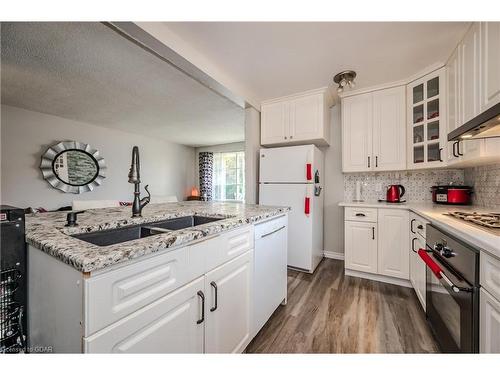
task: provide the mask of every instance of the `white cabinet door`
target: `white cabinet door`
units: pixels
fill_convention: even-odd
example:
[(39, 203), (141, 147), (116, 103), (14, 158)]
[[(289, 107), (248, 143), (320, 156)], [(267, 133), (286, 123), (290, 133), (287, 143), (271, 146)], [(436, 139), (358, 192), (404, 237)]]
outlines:
[(497, 300), (481, 287), (480, 292), (480, 331), (479, 335), (480, 345), (480, 353), (500, 353), (500, 301)]
[(481, 112), (500, 102), (500, 22), (482, 22), (480, 26), (481, 30), (481, 62), (482, 66), (481, 73)]
[(349, 221), (345, 221), (345, 267), (348, 269), (372, 273), (377, 273), (377, 223)]
[(383, 275), (405, 279), (409, 279), (409, 261), (408, 242), (409, 214), (407, 210), (385, 209), (378, 209), (378, 273)]
[(372, 150), (373, 112), (373, 97), (372, 93), (368, 93), (349, 97), (342, 99), (342, 132), (343, 172), (371, 171), (373, 169)]
[[(460, 76), (461, 78), (460, 69), (460, 63), (461, 49), (460, 45), (451, 56), (446, 68), (447, 72), (447, 110), (448, 114), (447, 123), (447, 132), (449, 133), (457, 128), (461, 122), (461, 102), (460, 97), (461, 89)], [(456, 149), (456, 145), (454, 146), (455, 141), (451, 142), (448, 142), (447, 153), (447, 161), (448, 165), (455, 163), (460, 159)]]
[(406, 133), (405, 129), (406, 109), (406, 91), (404, 86), (373, 92), (373, 155), (374, 171), (401, 170), (406, 169)]
[(461, 124), (466, 123), (480, 113), (480, 66), (480, 42), (479, 23), (474, 23), (468, 31), (460, 45), (461, 61), (461, 107), (462, 109)]
[(426, 309), (426, 268), (425, 263), (421, 260), (420, 256), (416, 252), (421, 248), (425, 248), (425, 243), (424, 239), (417, 234), (412, 234), (410, 237), (410, 249), (409, 253), (410, 257), (410, 281), (419, 300), (425, 312)]
[[(461, 112), (459, 126), (464, 124), (476, 116), (480, 113), (480, 36), (479, 23), (474, 23), (465, 36), (459, 47), (461, 59), (460, 70), (460, 93), (459, 97), (461, 101), (460, 108)], [(483, 140), (468, 140), (460, 142), (457, 146), (457, 150), (461, 160), (465, 161), (474, 159), (480, 156), (484, 142)]]
[(278, 103), (273, 103), (262, 105), (261, 112), (261, 144), (264, 145), (269, 144), (284, 143), (289, 141), (289, 114), (288, 112), (289, 104), (285, 102), (276, 102)]
[(246, 347), (251, 339), (252, 321), (251, 316), (252, 312), (253, 258), (253, 249), (238, 257), (206, 274), (205, 278), (206, 304), (205, 349), (206, 353), (241, 353)]
[(257, 225), (255, 229), (256, 236), (254, 254), (254, 273), (253, 296), (253, 315), (252, 336), (255, 336), (269, 319), (279, 305), (286, 299), (287, 293), (287, 217), (286, 216)]
[(202, 314), (201, 294), (204, 289), (204, 277), (201, 277), (182, 287), (88, 337), (84, 338), (84, 351), (88, 353), (203, 353), (204, 341), (204, 324), (200, 321)]
[(407, 87), (407, 114), (408, 130), (407, 163), (408, 169), (414, 169), (431, 168), (435, 166), (442, 167), (445, 165), (447, 142), (447, 129), (448, 125), (446, 119), (446, 80), (445, 67), (440, 69), (412, 82)]
[(293, 141), (302, 141), (322, 138), (323, 133), (323, 122), (322, 111), (323, 95), (319, 94), (314, 95), (309, 95), (295, 99), (290, 102), (290, 139)]

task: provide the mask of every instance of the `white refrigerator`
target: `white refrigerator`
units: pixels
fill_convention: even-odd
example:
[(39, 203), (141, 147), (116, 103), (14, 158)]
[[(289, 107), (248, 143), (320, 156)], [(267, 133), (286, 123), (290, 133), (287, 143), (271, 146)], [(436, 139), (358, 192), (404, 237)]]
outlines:
[(263, 205), (291, 206), (289, 217), (287, 262), (289, 267), (312, 273), (323, 257), (323, 186), (324, 176), (323, 172), (324, 154), (314, 145), (298, 146), (260, 149), (259, 203)]

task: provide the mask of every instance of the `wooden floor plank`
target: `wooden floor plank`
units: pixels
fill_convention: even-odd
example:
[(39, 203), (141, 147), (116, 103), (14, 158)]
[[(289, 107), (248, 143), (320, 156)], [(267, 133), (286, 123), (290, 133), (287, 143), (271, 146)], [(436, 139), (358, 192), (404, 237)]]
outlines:
[(290, 270), (288, 276), (288, 302), (286, 306), (280, 306), (247, 348), (246, 353), (428, 353), (439, 352), (436, 344), (425, 320), (425, 315), (412, 289), (344, 275), (344, 262), (325, 258), (313, 275)]

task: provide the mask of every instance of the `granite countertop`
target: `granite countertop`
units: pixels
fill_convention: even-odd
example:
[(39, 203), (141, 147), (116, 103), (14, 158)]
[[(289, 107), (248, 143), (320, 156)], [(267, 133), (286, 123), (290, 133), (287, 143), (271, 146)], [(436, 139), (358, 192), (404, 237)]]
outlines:
[(500, 259), (500, 236), (492, 233), (473, 225), (445, 214), (450, 211), (477, 212), (484, 213), (499, 212), (499, 208), (490, 208), (478, 206), (447, 205), (443, 205), (428, 203), (402, 203), (398, 204), (382, 202), (341, 202), (338, 206), (351, 207), (378, 208), (407, 209), (426, 219), (434, 225), (444, 231)]
[[(131, 207), (121, 207), (87, 210), (83, 213), (78, 215), (78, 227), (65, 227), (67, 212), (55, 212), (26, 215), (26, 237), (27, 243), (45, 252), (83, 272), (90, 272), (102, 269), (111, 265), (163, 250), (181, 245), (186, 245), (195, 240), (286, 213), (291, 208), (283, 207), (252, 205), (240, 203), (206, 202), (187, 202), (156, 204), (149, 204), (143, 209), (141, 218), (131, 218)], [(131, 225), (155, 222), (167, 219), (192, 215), (218, 217), (224, 219), (194, 227), (107, 246), (99, 246), (71, 237), (70, 235), (117, 228)]]

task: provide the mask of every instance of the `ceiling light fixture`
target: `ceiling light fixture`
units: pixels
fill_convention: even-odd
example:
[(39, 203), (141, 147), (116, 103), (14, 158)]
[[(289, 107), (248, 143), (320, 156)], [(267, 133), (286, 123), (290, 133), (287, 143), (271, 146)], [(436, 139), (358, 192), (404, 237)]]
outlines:
[(354, 88), (355, 86), (354, 79), (356, 76), (356, 72), (355, 72), (351, 70), (347, 70), (339, 73), (334, 76), (333, 81), (339, 85), (337, 89), (338, 94), (339, 93), (343, 92), (345, 87)]

